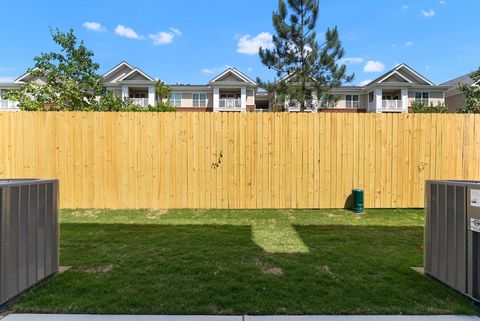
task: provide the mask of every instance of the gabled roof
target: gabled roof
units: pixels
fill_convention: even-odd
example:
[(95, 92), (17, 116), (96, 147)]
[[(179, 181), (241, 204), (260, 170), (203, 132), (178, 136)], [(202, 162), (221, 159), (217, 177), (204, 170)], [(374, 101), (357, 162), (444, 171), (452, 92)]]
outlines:
[(135, 68), (131, 66), (131, 65), (124, 61), (123, 61), (108, 71), (103, 75), (103, 78), (106, 78), (113, 73), (119, 69), (123, 67), (127, 67), (131, 69), (131, 70), (135, 69)]
[(15, 83), (21, 82), (25, 81), (30, 75), (30, 72), (27, 72), (23, 74), (14, 80)]
[(431, 86), (435, 86), (435, 84), (434, 83), (423, 76), (407, 65), (403, 63), (402, 63), (376, 79), (372, 81), (364, 87), (367, 87), (371, 85), (376, 83), (380, 83), (384, 81), (393, 75), (400, 76), (408, 82), (411, 83), (415, 83), (414, 79), (403, 73), (402, 72), (403, 68), (405, 70), (418, 80), (420, 80)]
[(257, 83), (247, 76), (235, 68), (228, 68), (220, 74), (211, 80), (209, 83), (213, 83), (218, 81), (220, 80), (229, 74), (231, 74), (241, 81), (241, 82), (245, 82), (249, 83), (253, 85), (257, 85)]
[(31, 76), (31, 71), (38, 70), (38, 69), (39, 68), (35, 67), (31, 70), (26, 72), (14, 80), (15, 83), (22, 83), (28, 80)]
[(135, 68), (128, 73), (116, 79), (115, 81), (119, 82), (124, 81), (136, 74), (138, 74), (142, 76), (146, 81), (155, 81), (152, 77), (148, 75), (139, 69), (137, 68)]
[(407, 77), (400, 73), (396, 70), (395, 70), (388, 74), (380, 80), (377, 82), (380, 83), (384, 82), (391, 78), (393, 78), (396, 76), (400, 78), (409, 83), (413, 83), (414, 82)]

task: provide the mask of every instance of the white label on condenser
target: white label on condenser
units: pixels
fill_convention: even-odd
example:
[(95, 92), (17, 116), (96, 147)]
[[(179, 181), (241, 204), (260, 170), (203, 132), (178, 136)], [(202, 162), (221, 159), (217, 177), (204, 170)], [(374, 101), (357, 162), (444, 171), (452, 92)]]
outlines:
[(475, 232), (479, 232), (480, 234), (480, 219), (473, 219), (473, 217), (470, 221), (470, 230)]
[(471, 206), (478, 207), (480, 207), (480, 190), (476, 190), (472, 189), (471, 192)]

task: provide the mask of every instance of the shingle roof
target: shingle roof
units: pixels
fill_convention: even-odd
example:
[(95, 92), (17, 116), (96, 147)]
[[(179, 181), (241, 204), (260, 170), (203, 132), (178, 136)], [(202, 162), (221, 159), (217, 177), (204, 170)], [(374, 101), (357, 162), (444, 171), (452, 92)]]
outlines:
[(442, 84), (442, 85), (456, 87), (460, 84), (472, 85), (474, 82), (474, 80), (470, 77), (470, 73), (467, 74), (454, 79), (448, 81)]

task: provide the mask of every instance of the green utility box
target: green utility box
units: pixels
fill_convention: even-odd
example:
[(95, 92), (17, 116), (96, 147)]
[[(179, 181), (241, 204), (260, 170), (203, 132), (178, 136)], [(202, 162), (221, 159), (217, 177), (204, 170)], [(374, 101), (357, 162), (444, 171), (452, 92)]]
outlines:
[(360, 189), (354, 189), (353, 191), (352, 189), (353, 203), (353, 209), (354, 213), (359, 214), (363, 214), (364, 212), (364, 191)]

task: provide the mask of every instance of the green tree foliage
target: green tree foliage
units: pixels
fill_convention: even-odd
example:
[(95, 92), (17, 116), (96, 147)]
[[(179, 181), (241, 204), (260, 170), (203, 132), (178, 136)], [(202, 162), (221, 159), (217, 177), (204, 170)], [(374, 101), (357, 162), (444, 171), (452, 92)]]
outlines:
[(42, 53), (35, 58), (35, 67), (27, 71), (39, 81), (32, 81), (22, 86), (20, 91), (10, 93), (9, 99), (19, 101), (20, 108), (27, 110), (41, 110), (47, 108), (57, 110), (91, 110), (96, 103), (96, 97), (100, 96), (105, 90), (101, 77), (97, 72), (100, 66), (92, 60), (94, 55), (92, 51), (88, 50), (83, 41), (78, 41), (72, 29), (65, 33), (57, 29), (51, 32), (53, 41), (61, 47), (59, 52)]
[(460, 113), (480, 113), (480, 67), (478, 70), (470, 74), (470, 76), (473, 80), (475, 85), (471, 85), (463, 84), (459, 87), (460, 91), (464, 94), (466, 98), (465, 105), (457, 110)]
[(172, 91), (171, 87), (166, 84), (162, 81), (161, 80), (157, 80), (155, 84), (155, 90), (157, 101), (169, 100), (172, 93)]
[[(325, 41), (319, 45), (317, 38), (316, 27), (318, 18), (319, 6), (318, 0), (279, 0), (278, 11), (273, 13), (273, 23), (276, 33), (273, 37), (274, 49), (259, 48), (259, 53), (262, 63), (271, 69), (275, 70), (280, 81), (272, 83), (258, 79), (260, 86), (284, 95), (289, 95), (291, 99), (301, 102), (302, 110), (305, 109), (305, 102), (312, 99), (314, 95), (319, 98), (326, 94), (331, 88), (338, 87), (344, 82), (352, 82), (354, 75), (347, 75), (345, 64), (339, 64), (339, 60), (343, 58), (345, 53), (340, 40), (337, 27), (327, 30), (325, 34)], [(289, 75), (288, 82), (283, 79)]]

